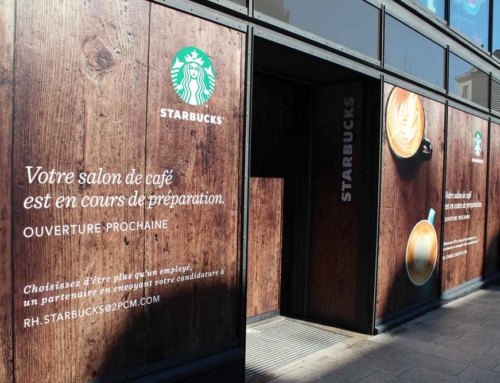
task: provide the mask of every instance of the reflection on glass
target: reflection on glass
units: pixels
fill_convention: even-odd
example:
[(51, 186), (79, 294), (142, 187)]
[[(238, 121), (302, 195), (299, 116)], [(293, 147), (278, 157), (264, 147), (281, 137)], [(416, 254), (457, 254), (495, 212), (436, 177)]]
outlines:
[(500, 59), (500, 0), (494, 0), (493, 23), (493, 34), (492, 51), (495, 56), (499, 59)]
[(489, 4), (490, 0), (450, 0), (450, 24), (464, 34), (469, 37), (478, 45), (488, 49), (489, 32)]
[(379, 10), (375, 7), (361, 0), (316, 0), (312, 1), (300, 0), (255, 0), (255, 10), (278, 20), (337, 43), (374, 58), (378, 58), (378, 44)]
[(450, 54), (449, 73), (449, 92), (485, 107), (489, 107), (489, 76), (466, 61), (453, 54)]
[(445, 0), (417, 0), (418, 2), (419, 3), (440, 17), (444, 19), (445, 17)]
[(247, 5), (247, 0), (228, 0), (239, 5), (246, 7)]
[(385, 60), (387, 64), (409, 74), (422, 79), (437, 86), (444, 88), (445, 49), (387, 14), (386, 21), (386, 33)]

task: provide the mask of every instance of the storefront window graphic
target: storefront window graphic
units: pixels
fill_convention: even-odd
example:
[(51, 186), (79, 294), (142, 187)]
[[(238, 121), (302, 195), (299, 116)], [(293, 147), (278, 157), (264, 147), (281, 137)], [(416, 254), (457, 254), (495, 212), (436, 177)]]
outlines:
[(474, 43), (488, 50), (489, 31), (488, 33), (489, 21), (489, 16), (490, 0), (450, 0), (450, 25), (469, 37)]
[(418, 2), (419, 3), (425, 7), (438, 16), (444, 19), (445, 17), (445, 0), (417, 0)]

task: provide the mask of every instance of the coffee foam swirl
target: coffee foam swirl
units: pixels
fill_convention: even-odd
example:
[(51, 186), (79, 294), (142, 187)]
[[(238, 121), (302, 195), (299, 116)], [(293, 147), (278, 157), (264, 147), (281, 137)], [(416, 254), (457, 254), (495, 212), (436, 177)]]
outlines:
[(410, 235), (407, 246), (406, 259), (406, 264), (408, 275), (413, 283), (417, 285), (421, 285), (427, 281), (433, 272), (437, 259), (437, 251), (438, 247), (437, 242), (437, 236), (434, 227), (429, 221), (424, 220), (421, 221), (415, 226)]
[(418, 95), (403, 89), (395, 87), (392, 92), (387, 104), (386, 124), (389, 143), (393, 151), (399, 156), (405, 158), (411, 157), (419, 150), (424, 134), (424, 114), (422, 105)]

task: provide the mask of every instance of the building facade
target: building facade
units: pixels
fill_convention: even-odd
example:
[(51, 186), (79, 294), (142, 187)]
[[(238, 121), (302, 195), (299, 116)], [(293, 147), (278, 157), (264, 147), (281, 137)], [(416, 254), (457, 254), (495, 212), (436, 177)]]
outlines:
[(500, 0), (90, 0), (86, 1), (32, 0), (1, 0), (0, 17), (0, 165), (0, 245), (5, 260), (0, 268), (1, 342), (0, 382), (243, 381), (247, 325), (280, 315), (370, 334), (382, 332), (499, 278), (500, 219)]

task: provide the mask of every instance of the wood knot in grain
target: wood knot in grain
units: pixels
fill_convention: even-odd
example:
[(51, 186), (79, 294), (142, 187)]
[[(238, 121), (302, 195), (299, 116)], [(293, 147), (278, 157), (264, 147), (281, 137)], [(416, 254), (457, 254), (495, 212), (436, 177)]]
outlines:
[(105, 69), (110, 69), (114, 64), (114, 60), (112, 55), (110, 51), (106, 49), (102, 49), (97, 52), (96, 58), (96, 62), (100, 68)]
[(103, 41), (96, 37), (86, 38), (83, 46), (84, 56), (85, 54), (86, 72), (90, 77), (98, 77), (112, 71), (118, 62), (116, 55), (113, 52)]

